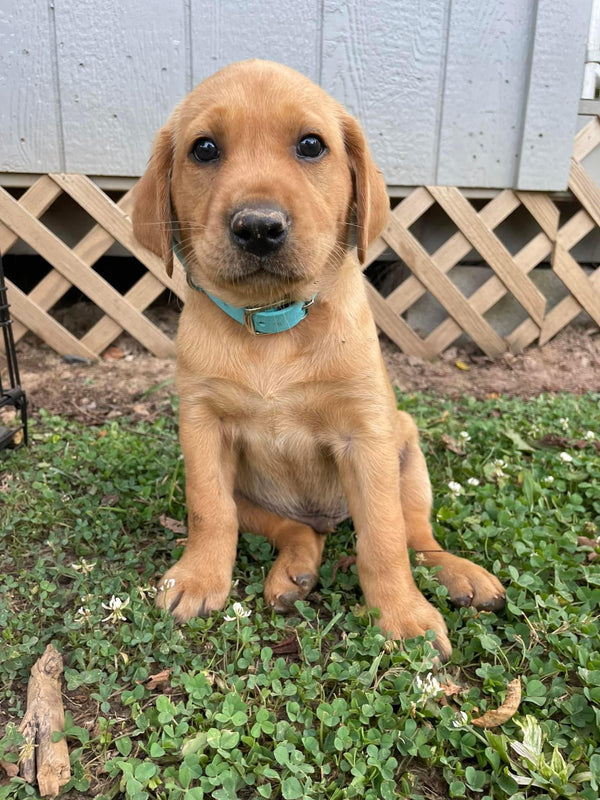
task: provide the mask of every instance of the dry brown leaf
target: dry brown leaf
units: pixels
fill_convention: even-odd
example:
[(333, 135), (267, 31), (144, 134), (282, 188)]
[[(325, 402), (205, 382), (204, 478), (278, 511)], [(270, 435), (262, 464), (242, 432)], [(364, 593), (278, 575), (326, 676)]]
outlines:
[(274, 654), (279, 655), (292, 655), (296, 656), (299, 655), (299, 647), (297, 637), (293, 635), (288, 638), (272, 645), (271, 648)]
[(160, 523), (166, 528), (176, 534), (187, 533), (187, 527), (185, 522), (171, 518), (164, 514), (159, 517)]
[(521, 701), (521, 687), (520, 678), (516, 678), (508, 684), (504, 702), (496, 710), (488, 710), (480, 717), (472, 719), (472, 724), (481, 728), (491, 728), (499, 726), (511, 719), (518, 709)]
[(117, 360), (122, 359), (125, 355), (124, 351), (120, 347), (116, 346), (111, 346), (105, 350), (102, 356), (104, 360)]
[(441, 437), (441, 440), (445, 447), (452, 452), (461, 455), (465, 455), (465, 451), (464, 444), (455, 439), (447, 434), (443, 433)]
[(454, 683), (449, 679), (444, 683), (440, 684), (442, 690), (445, 697), (450, 697), (458, 695), (464, 692), (465, 690), (464, 688)]
[(17, 764), (0, 759), (0, 768), (3, 769), (9, 779), (18, 775), (19, 769)]
[(160, 672), (150, 676), (149, 677), (146, 682), (146, 688), (150, 690), (160, 688), (162, 689), (166, 687), (171, 685), (169, 680), (171, 672), (171, 669), (165, 669)]
[(338, 570), (340, 570), (345, 574), (352, 565), (356, 563), (356, 556), (349, 555), (351, 556), (344, 556), (340, 557), (334, 566), (332, 574), (332, 580), (335, 580), (336, 575)]
[(136, 404), (132, 406), (132, 410), (136, 413), (142, 416), (148, 416), (150, 412), (149, 411), (147, 406), (142, 404)]

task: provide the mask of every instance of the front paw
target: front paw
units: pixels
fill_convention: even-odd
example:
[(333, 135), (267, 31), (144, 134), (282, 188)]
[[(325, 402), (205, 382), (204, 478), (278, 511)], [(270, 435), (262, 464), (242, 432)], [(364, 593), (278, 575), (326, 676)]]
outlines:
[(425, 635), (426, 631), (431, 630), (435, 633), (436, 637), (433, 644), (438, 651), (442, 662), (449, 660), (452, 650), (446, 625), (441, 615), (417, 590), (402, 598), (402, 602), (397, 603), (391, 608), (380, 608), (381, 614), (378, 624), (383, 633), (395, 639), (408, 639)]
[(456, 606), (472, 606), (478, 610), (489, 611), (497, 611), (505, 605), (506, 600), (505, 589), (496, 577), (480, 566), (468, 560), (446, 552), (430, 554), (428, 563), (432, 566), (442, 566), (435, 578), (447, 587), (450, 599)]
[(212, 612), (223, 608), (228, 598), (231, 588), (231, 575), (219, 575), (217, 571), (208, 573), (205, 568), (200, 568), (198, 564), (186, 563), (185, 556), (168, 570), (159, 584), (156, 599), (156, 603), (160, 608), (168, 610), (178, 622), (183, 623), (188, 621), (195, 616), (207, 616)]

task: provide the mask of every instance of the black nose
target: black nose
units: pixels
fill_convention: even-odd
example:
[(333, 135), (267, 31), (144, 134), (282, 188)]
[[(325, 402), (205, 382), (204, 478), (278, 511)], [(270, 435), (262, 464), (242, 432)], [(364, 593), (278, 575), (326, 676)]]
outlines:
[(280, 207), (264, 205), (240, 208), (231, 215), (230, 222), (230, 235), (234, 244), (251, 253), (258, 256), (263, 256), (274, 252), (282, 246), (287, 236), (290, 224), (288, 215)]

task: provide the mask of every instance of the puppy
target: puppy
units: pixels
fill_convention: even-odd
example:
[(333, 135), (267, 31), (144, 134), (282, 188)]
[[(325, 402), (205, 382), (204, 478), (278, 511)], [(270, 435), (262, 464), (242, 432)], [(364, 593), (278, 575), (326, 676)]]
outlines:
[(456, 604), (495, 610), (504, 604), (504, 587), (482, 567), (444, 551), (434, 539), (430, 525), (431, 489), (415, 423), (398, 409), (385, 369), (359, 263), (385, 224), (390, 208), (384, 180), (372, 161), (365, 138), (356, 120), (320, 88), (294, 70), (271, 62), (252, 60), (228, 66), (206, 80), (182, 101), (156, 139), (149, 165), (137, 188), (133, 222), (136, 237), (172, 270), (174, 247), (187, 273), (189, 287), (177, 337), (177, 387), (180, 398), (180, 438), (185, 462), (189, 536), (183, 557), (165, 574), (158, 599), (180, 622), (222, 608), (229, 597), (239, 529), (265, 536), (279, 552), (263, 587), (267, 603), (283, 611), (307, 596), (317, 581), (326, 533), (351, 514), (357, 534), (357, 569), (367, 605), (380, 609), (379, 626), (393, 638), (411, 638), (433, 629), (441, 656), (447, 659), (452, 650), (441, 614), (417, 590), (411, 574), (407, 547), (420, 552), (423, 564), (442, 567), (438, 575)]

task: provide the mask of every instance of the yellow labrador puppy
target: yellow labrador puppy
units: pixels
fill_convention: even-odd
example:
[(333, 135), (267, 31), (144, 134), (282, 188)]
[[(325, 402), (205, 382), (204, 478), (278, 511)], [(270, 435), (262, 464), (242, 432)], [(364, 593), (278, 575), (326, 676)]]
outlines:
[(407, 547), (421, 551), (423, 564), (442, 567), (439, 576), (456, 604), (494, 610), (504, 603), (503, 586), (483, 568), (443, 550), (433, 538), (430, 522), (431, 490), (415, 424), (409, 415), (398, 411), (379, 348), (377, 332), (366, 296), (363, 275), (350, 245), (355, 230), (358, 261), (363, 262), (368, 244), (380, 234), (390, 210), (385, 184), (372, 159), (358, 122), (320, 88), (294, 70), (269, 62), (254, 60), (227, 66), (198, 86), (177, 108), (157, 137), (149, 165), (137, 188), (133, 224), (138, 241), (163, 258), (170, 272), (174, 248), (187, 272), (189, 287), (177, 338), (177, 386), (180, 397), (180, 436), (185, 462), (189, 533), (184, 556), (165, 574), (158, 599), (180, 622), (222, 608), (229, 597), (239, 529), (266, 536), (279, 552), (264, 586), (266, 602), (283, 611), (308, 594), (317, 580), (326, 533), (351, 514), (357, 534), (357, 569), (367, 604), (380, 610), (380, 629), (395, 638), (415, 637), (433, 629), (442, 658), (452, 650), (443, 618), (416, 588), (411, 573)]

